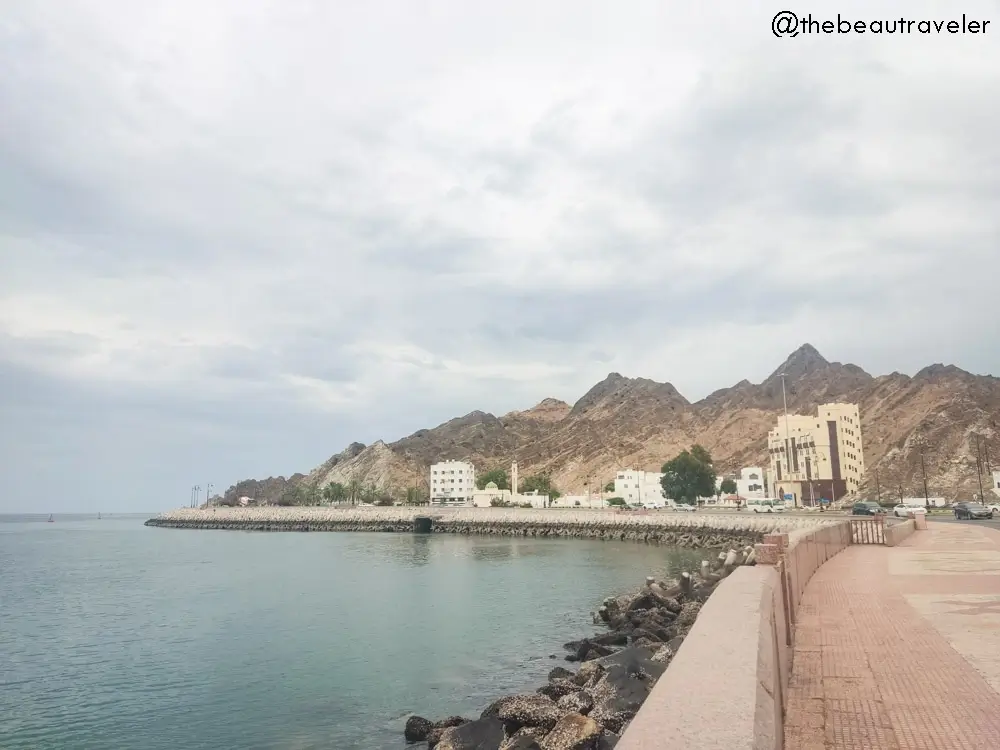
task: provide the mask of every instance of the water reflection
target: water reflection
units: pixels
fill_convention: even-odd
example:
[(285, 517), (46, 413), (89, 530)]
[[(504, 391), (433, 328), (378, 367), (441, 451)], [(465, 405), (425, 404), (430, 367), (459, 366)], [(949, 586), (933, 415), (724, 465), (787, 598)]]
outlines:
[[(395, 562), (414, 567), (426, 566), (436, 561), (465, 560), (490, 564), (522, 559), (545, 560), (545, 566), (557, 565), (570, 569), (584, 564), (612, 567), (620, 564), (623, 558), (642, 562), (645, 567), (636, 574), (675, 577), (685, 570), (696, 571), (701, 560), (714, 558), (719, 551), (707, 550), (695, 550), (653, 545), (638, 545), (634, 542), (623, 542), (567, 539), (549, 540), (542, 539), (432, 534), (399, 534), (395, 535), (380, 535), (378, 546)], [(579, 555), (582, 548), (586, 549), (586, 555)], [(364, 544), (366, 550), (371, 548), (371, 544)]]

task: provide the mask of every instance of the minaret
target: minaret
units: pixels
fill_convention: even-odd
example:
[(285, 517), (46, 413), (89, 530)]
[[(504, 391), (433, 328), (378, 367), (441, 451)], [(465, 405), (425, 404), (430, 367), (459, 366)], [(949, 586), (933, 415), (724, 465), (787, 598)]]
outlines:
[(518, 497), (518, 471), (517, 462), (513, 460), (511, 468), (511, 491), (512, 497)]

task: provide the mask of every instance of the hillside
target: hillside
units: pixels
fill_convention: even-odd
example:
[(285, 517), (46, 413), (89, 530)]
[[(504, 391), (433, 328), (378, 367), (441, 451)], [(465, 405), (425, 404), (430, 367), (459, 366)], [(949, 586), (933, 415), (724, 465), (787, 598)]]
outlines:
[[(931, 494), (953, 498), (978, 492), (974, 433), (986, 435), (993, 466), (1000, 465), (1000, 437), (994, 425), (1000, 417), (1000, 378), (974, 375), (951, 365), (930, 365), (911, 377), (898, 373), (874, 377), (855, 365), (827, 361), (814, 347), (805, 343), (759, 385), (745, 380), (691, 404), (673, 385), (611, 373), (572, 405), (548, 397), (532, 408), (498, 417), (478, 410), (388, 444), (381, 441), (367, 447), (356, 442), (309, 473), (286, 481), (311, 484), (358, 481), (400, 494), (412, 486), (426, 486), (427, 466), (436, 460), (467, 459), (481, 470), (518, 460), (523, 475), (547, 471), (563, 492), (583, 492), (587, 482), (603, 485), (621, 466), (652, 470), (695, 441), (706, 446), (723, 472), (766, 463), (766, 434), (782, 411), (781, 376), (784, 372), (789, 413), (808, 413), (821, 403), (836, 400), (860, 403), (868, 483), (873, 489), (876, 469), (883, 497), (902, 489), (908, 495), (922, 494), (921, 441)], [(286, 480), (267, 480), (270, 488), (279, 493)], [(226, 493), (249, 487), (246, 480)], [(253, 486), (264, 497), (269, 491)]]

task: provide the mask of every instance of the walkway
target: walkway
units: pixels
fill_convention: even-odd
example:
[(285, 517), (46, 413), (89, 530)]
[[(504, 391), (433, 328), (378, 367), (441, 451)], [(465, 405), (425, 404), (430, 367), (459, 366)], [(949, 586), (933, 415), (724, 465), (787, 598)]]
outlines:
[(852, 546), (822, 566), (808, 585), (799, 610), (785, 725), (786, 750), (868, 749), (877, 750), (987, 750), (1000, 748), (1000, 532), (970, 524), (936, 524), (931, 520), (928, 531), (916, 532), (900, 547)]

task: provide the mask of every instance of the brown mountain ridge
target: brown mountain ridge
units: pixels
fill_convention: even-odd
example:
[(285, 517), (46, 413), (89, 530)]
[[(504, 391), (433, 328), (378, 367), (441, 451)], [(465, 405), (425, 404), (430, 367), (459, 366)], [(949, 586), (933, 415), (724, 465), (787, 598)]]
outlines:
[(356, 442), (309, 473), (288, 479), (244, 480), (225, 494), (254, 494), (271, 499), (289, 484), (363, 483), (399, 496), (412, 486), (426, 488), (429, 464), (446, 459), (471, 460), (480, 471), (518, 461), (522, 476), (545, 471), (563, 492), (585, 492), (586, 483), (603, 486), (622, 467), (655, 470), (681, 450), (698, 441), (710, 451), (721, 473), (737, 472), (741, 466), (766, 465), (766, 435), (782, 412), (781, 373), (785, 373), (789, 413), (807, 413), (823, 402), (842, 401), (860, 404), (867, 471), (861, 488), (874, 498), (876, 469), (883, 501), (899, 494), (922, 496), (921, 443), (931, 496), (967, 499), (979, 491), (975, 434), (981, 435), (992, 468), (1000, 466), (1000, 438), (995, 425), (1000, 416), (1000, 378), (972, 374), (952, 365), (932, 364), (911, 377), (897, 372), (875, 378), (856, 365), (827, 361), (811, 344), (804, 344), (759, 385), (744, 380), (692, 404), (670, 384), (611, 373), (572, 405), (548, 397), (530, 409), (496, 416), (478, 410), (388, 444), (380, 441), (368, 446)]

